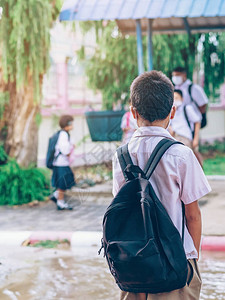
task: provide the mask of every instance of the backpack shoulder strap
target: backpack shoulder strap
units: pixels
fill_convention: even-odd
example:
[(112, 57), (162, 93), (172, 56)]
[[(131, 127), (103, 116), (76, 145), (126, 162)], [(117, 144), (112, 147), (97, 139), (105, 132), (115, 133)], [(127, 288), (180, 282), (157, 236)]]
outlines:
[(188, 117), (186, 108), (186, 104), (184, 107), (184, 115), (189, 128), (191, 129), (191, 127)]
[(191, 90), (193, 86), (193, 83), (191, 83), (188, 87), (188, 92), (192, 103), (193, 102), (197, 107), (198, 109), (199, 107), (199, 106), (195, 100), (193, 99), (192, 95)]
[(152, 163), (155, 157), (158, 152), (159, 149), (166, 143), (167, 143), (168, 139), (162, 139), (157, 145), (153, 151), (150, 157), (151, 158), (149, 158), (144, 170), (143, 170), (146, 175), (148, 171), (148, 170)]
[(125, 144), (117, 149), (117, 153), (120, 165), (125, 179), (127, 182), (130, 179), (125, 171), (126, 167), (129, 165), (133, 165), (133, 163), (128, 150), (128, 144)]
[[(55, 148), (58, 141), (61, 130), (60, 130), (56, 132), (57, 140), (56, 138), (55, 146)], [(59, 153), (55, 156), (54, 157), (54, 161), (56, 161), (61, 154), (61, 151), (59, 151)]]
[(193, 139), (194, 137), (194, 131), (192, 131), (192, 130), (189, 119), (188, 118), (186, 106), (185, 104), (184, 109), (184, 115), (189, 128), (190, 128), (192, 135)]
[[(183, 143), (177, 141), (173, 141), (168, 139), (162, 139), (157, 145), (151, 155), (146, 165), (145, 170), (146, 178), (149, 179), (159, 162), (164, 153), (166, 152), (168, 148), (175, 144), (182, 144), (183, 146)], [(185, 219), (185, 206), (183, 202), (184, 201), (181, 201), (182, 209), (182, 234), (181, 232), (182, 243), (184, 243), (184, 227)]]
[(192, 96), (191, 91), (193, 84), (192, 82), (188, 87), (188, 92), (192, 102), (193, 102), (193, 100)]
[(174, 144), (183, 144), (177, 141), (173, 141), (168, 139), (162, 139), (157, 145), (151, 155), (148, 161), (144, 170), (145, 175), (146, 173), (146, 177), (149, 181), (149, 179), (154, 171), (164, 153), (166, 152), (168, 148), (172, 146)]

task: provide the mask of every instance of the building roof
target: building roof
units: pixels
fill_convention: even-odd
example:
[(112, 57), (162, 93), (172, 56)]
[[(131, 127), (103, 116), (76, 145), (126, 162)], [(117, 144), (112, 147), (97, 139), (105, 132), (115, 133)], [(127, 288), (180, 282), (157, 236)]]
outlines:
[(66, 0), (62, 8), (60, 15), (60, 20), (63, 21), (76, 20), (80, 21), (97, 20), (116, 20), (119, 27), (123, 33), (134, 33), (136, 30), (136, 24), (134, 20), (141, 19), (142, 30), (146, 32), (148, 19), (153, 19), (152, 27), (154, 32), (161, 33), (180, 33), (188, 31), (193, 32), (201, 32), (216, 31), (225, 29), (225, 0)]

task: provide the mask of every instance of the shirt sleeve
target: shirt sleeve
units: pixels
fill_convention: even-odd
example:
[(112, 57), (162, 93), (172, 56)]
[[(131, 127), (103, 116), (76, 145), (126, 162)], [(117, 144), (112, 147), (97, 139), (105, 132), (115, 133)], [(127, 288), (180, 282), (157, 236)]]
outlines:
[(125, 182), (125, 181), (120, 165), (117, 154), (116, 152), (115, 155), (114, 154), (112, 162), (113, 168), (113, 186), (112, 193), (114, 197), (115, 197), (121, 187)]
[(178, 183), (180, 187), (180, 198), (185, 204), (189, 204), (199, 199), (207, 194), (212, 190), (203, 171), (192, 150), (186, 147), (186, 153), (185, 157), (180, 159), (178, 170)]
[(191, 92), (193, 100), (199, 105), (197, 106), (202, 106), (208, 103), (208, 99), (202, 87), (198, 85), (194, 84), (191, 89)]
[(60, 152), (64, 155), (69, 155), (72, 150), (72, 146), (69, 140), (68, 135), (66, 132), (62, 131), (60, 134), (57, 147)]
[(189, 121), (193, 123), (201, 122), (201, 118), (202, 119), (200, 115), (197, 114), (192, 106), (193, 105), (186, 105), (186, 110), (188, 118)]

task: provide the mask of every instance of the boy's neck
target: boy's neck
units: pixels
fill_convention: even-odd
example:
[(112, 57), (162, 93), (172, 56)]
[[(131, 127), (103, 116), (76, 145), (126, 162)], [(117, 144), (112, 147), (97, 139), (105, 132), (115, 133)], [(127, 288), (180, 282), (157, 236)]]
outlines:
[(137, 123), (138, 127), (146, 127), (150, 126), (161, 127), (165, 129), (167, 128), (169, 122), (168, 118), (167, 118), (163, 120), (157, 120), (153, 122), (149, 122), (148, 120), (145, 120), (141, 118), (137, 120)]

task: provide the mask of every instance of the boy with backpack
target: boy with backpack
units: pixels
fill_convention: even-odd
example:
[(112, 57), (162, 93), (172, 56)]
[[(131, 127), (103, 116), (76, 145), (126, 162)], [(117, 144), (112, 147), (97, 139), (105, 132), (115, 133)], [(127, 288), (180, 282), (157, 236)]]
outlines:
[[(131, 105), (130, 109), (139, 127), (132, 137), (125, 151), (126, 156), (120, 155), (118, 151), (113, 160), (113, 194), (115, 198), (105, 214), (103, 224), (103, 244), (106, 256), (111, 272), (116, 279), (119, 286), (122, 290), (120, 300), (156, 300), (161, 299), (170, 300), (199, 299), (201, 286), (201, 279), (197, 263), (200, 249), (201, 231), (201, 214), (198, 204), (198, 199), (209, 193), (211, 189), (203, 172), (191, 149), (181, 144), (176, 144), (176, 140), (167, 131), (170, 121), (174, 117), (176, 110), (174, 104), (174, 89), (172, 83), (163, 73), (156, 71), (151, 71), (138, 76), (132, 83), (130, 91)], [(159, 252), (168, 257), (164, 261), (166, 266), (176, 264), (177, 269), (183, 263), (182, 250), (184, 254), (184, 258), (188, 265), (187, 270), (180, 274), (187, 272), (180, 289), (166, 286), (166, 280), (161, 280), (157, 286), (155, 279), (159, 277), (165, 268), (154, 268), (154, 261), (157, 266)], [(141, 248), (136, 246), (135, 242), (130, 243), (128, 235), (138, 233), (142, 226), (138, 220), (142, 214), (145, 234), (140, 240), (145, 240), (148, 235), (152, 236), (152, 227), (145, 225), (149, 223), (149, 217), (153, 218), (151, 225), (156, 228), (157, 236), (153, 234), (153, 238), (149, 239), (147, 244)], [(173, 234), (164, 235), (159, 232), (163, 229), (166, 233), (167, 222), (163, 227), (164, 216), (158, 224), (160, 215), (159, 211), (163, 211), (161, 204), (165, 209), (164, 215), (168, 214), (174, 227)], [(115, 230), (109, 224), (110, 216), (113, 221), (114, 227), (118, 228), (117, 234), (123, 235), (118, 248), (118, 240), (113, 231), (110, 237), (110, 231)], [(158, 158), (156, 150), (160, 143), (165, 144), (169, 143), (171, 147), (165, 152), (166, 147)], [(159, 159), (150, 172), (147, 165), (150, 156)], [(152, 254), (153, 268), (148, 271), (144, 270), (144, 264), (149, 262)], [(174, 253), (168, 251), (168, 246), (175, 244), (174, 252), (179, 248), (174, 257)], [(131, 230), (124, 234), (122, 229), (126, 227), (126, 222), (129, 222)], [(145, 258), (142, 269), (138, 271), (138, 265), (142, 262), (142, 257)], [(121, 227), (118, 227), (120, 222), (119, 215), (124, 210)], [(147, 288), (143, 278), (147, 278), (151, 284)], [(179, 280), (179, 276), (175, 276), (175, 271), (171, 282)], [(150, 209), (155, 205), (160, 208), (151, 215), (154, 210)], [(137, 189), (136, 181), (141, 191), (132, 197)], [(126, 199), (127, 190), (128, 186), (130, 190), (129, 199)], [(136, 201), (136, 196), (140, 196), (140, 206)], [(127, 164), (126, 157), (130, 157), (130, 163)], [(134, 267), (135, 257), (139, 257)], [(161, 201), (151, 200), (158, 197)], [(146, 188), (146, 184), (150, 182), (150, 186)], [(182, 249), (177, 247), (183, 243)], [(165, 244), (168, 238), (170, 243)], [(124, 164), (125, 169), (120, 167)], [(179, 237), (175, 236), (177, 231)], [(146, 174), (141, 170), (146, 170)]]
[[(199, 143), (199, 131), (201, 124), (201, 117), (197, 114), (196, 113), (193, 108), (190, 104), (184, 105), (183, 98), (183, 94), (181, 90), (175, 88), (174, 93), (174, 105), (176, 108), (176, 112), (175, 116), (171, 122), (169, 129), (170, 133), (174, 137), (179, 141), (183, 143), (187, 146), (193, 149), (193, 150), (197, 148)], [(194, 127), (195, 128), (199, 129), (194, 131)]]
[(203, 160), (201, 155), (199, 151), (199, 132), (201, 125), (202, 117), (198, 114), (197, 114), (192, 105), (188, 104), (184, 104), (183, 94), (181, 90), (175, 88), (174, 93), (174, 104), (176, 108), (176, 113), (174, 118), (171, 122), (171, 126), (169, 126), (169, 131), (173, 137), (177, 138), (176, 139), (192, 149), (201, 166), (203, 167)]
[(51, 141), (49, 144), (49, 148), (47, 158), (47, 166), (53, 170), (52, 179), (52, 186), (56, 189), (54, 193), (49, 198), (56, 203), (58, 210), (70, 210), (74, 209), (64, 200), (65, 191), (75, 185), (75, 181), (73, 173), (69, 165), (70, 163), (70, 156), (73, 151), (74, 146), (71, 142), (69, 133), (73, 128), (73, 117), (69, 115), (64, 115), (60, 117), (59, 123), (61, 130), (56, 133), (52, 138), (52, 149), (50, 149)]
[(180, 66), (179, 66), (175, 68), (174, 67), (172, 74), (172, 80), (175, 86), (175, 89), (179, 89), (182, 91), (183, 95), (183, 100), (185, 105), (188, 104), (192, 105), (197, 115), (198, 114), (201, 118), (201, 127), (199, 128), (204, 128), (207, 124), (207, 117), (206, 115), (207, 111), (208, 99), (203, 89), (200, 85), (196, 84), (193, 84), (190, 79), (187, 78), (187, 73), (186, 69)]

